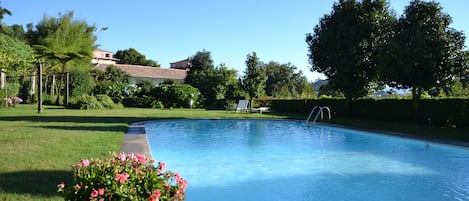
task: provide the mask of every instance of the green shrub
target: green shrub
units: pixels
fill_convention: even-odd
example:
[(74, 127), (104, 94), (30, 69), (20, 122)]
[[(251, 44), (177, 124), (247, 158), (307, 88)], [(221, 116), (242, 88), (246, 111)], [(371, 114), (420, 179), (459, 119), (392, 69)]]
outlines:
[(126, 107), (121, 103), (115, 103), (115, 105), (114, 109), (123, 109)]
[(80, 109), (103, 109), (104, 107), (101, 102), (99, 102), (96, 98), (96, 97), (88, 95), (82, 95), (81, 99), (79, 100), (77, 104)]
[[(414, 122), (412, 100), (408, 99), (362, 99), (354, 100), (349, 106), (345, 99), (302, 99), (300, 100), (273, 100), (271, 103), (272, 110), (280, 112), (308, 114), (314, 106), (326, 106), (330, 108), (333, 116), (337, 117), (358, 118), (363, 119), (378, 120), (394, 122)], [(431, 125), (453, 127), (469, 127), (469, 99), (424, 99), (419, 102), (418, 113), (415, 119), (419, 124), (428, 124), (431, 120)]]
[(154, 99), (152, 96), (143, 95), (139, 97), (137, 96), (126, 97), (123, 101), (122, 103), (127, 107), (131, 107), (148, 108), (152, 108)]
[(91, 91), (93, 86), (91, 77), (89, 74), (88, 70), (84, 70), (77, 68), (72, 68), (71, 72), (70, 73), (70, 96), (73, 97), (79, 97), (83, 95), (84, 94), (89, 94)]
[(189, 108), (191, 100), (193, 109), (199, 105), (199, 97), (200, 93), (198, 89), (190, 85), (186, 84), (173, 84), (171, 85), (161, 85), (156, 87), (151, 90), (151, 95), (155, 100), (159, 100), (163, 102), (164, 106), (167, 108), (178, 108), (180, 107)]
[(164, 107), (164, 105), (162, 101), (158, 100), (154, 100), (152, 103), (152, 108), (163, 109)]
[(100, 94), (96, 95), (97, 102), (98, 101), (102, 104), (104, 108), (111, 109), (117, 108), (116, 107), (116, 106), (112, 99), (108, 96), (104, 94)]
[(114, 82), (110, 81), (104, 81), (100, 83), (94, 88), (94, 94), (105, 94), (112, 98), (113, 102), (117, 103), (121, 103), (129, 94), (127, 92), (128, 87), (129, 89), (129, 85), (125, 83)]

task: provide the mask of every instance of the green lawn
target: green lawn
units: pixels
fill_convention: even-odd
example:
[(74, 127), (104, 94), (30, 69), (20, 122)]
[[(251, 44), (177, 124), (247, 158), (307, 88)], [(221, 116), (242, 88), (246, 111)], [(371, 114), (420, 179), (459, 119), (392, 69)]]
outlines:
[[(290, 115), (271, 113), (260, 114), (256, 113), (238, 113), (223, 111), (214, 111), (179, 109), (169, 110), (141, 109), (136, 108), (113, 110), (70, 110), (52, 106), (45, 106), (43, 113), (38, 114), (34, 105), (20, 105), (15, 108), (0, 109), (0, 201), (5, 200), (62, 200), (56, 193), (56, 184), (62, 181), (70, 184), (72, 175), (71, 166), (84, 158), (94, 158), (107, 156), (108, 152), (119, 152), (127, 126), (131, 122), (153, 119), (172, 118), (288, 118), (305, 119), (307, 115)], [(469, 130), (453, 129), (431, 128), (410, 125), (340, 119), (333, 119), (335, 123), (365, 128), (404, 132), (429, 137), (458, 140), (469, 142)]]

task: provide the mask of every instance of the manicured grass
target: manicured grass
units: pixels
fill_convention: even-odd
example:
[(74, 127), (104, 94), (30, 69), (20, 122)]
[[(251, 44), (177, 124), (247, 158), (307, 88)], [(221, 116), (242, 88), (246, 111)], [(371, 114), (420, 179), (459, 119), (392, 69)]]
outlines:
[[(52, 106), (45, 106), (43, 113), (38, 114), (34, 105), (20, 105), (16, 108), (0, 109), (0, 201), (7, 200), (62, 200), (56, 192), (56, 184), (62, 181), (70, 184), (72, 177), (71, 166), (84, 158), (94, 158), (107, 156), (108, 152), (119, 152), (128, 123), (139, 121), (167, 118), (281, 118), (306, 119), (306, 115), (267, 113), (262, 114), (256, 113), (238, 113), (223, 111), (215, 111), (180, 109), (169, 110), (141, 109), (136, 108), (113, 110), (70, 110)], [(408, 133), (421, 136), (442, 139), (459, 140), (469, 142), (469, 133), (468, 129), (429, 128), (422, 126), (333, 118), (332, 122), (356, 127)]]

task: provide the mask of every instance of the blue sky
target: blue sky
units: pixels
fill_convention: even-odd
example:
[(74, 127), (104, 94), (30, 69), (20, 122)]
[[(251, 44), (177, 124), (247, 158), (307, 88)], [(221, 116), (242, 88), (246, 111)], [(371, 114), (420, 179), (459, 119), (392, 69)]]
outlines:
[[(215, 65), (225, 63), (228, 67), (237, 69), (239, 74), (243, 73), (245, 66), (246, 55), (254, 51), (263, 62), (276, 61), (282, 63), (292, 63), (307, 76), (311, 82), (322, 76), (309, 70), (310, 66), (307, 59), (307, 46), (305, 42), (306, 33), (311, 32), (322, 16), (330, 13), (334, 0), (225, 0), (139, 0), (133, 1), (113, 0), (82, 0), (78, 1), (66, 0), (3, 0), (0, 5), (12, 12), (13, 16), (6, 16), (2, 22), (8, 25), (17, 24), (38, 23), (44, 15), (53, 16), (73, 10), (76, 19), (84, 20), (89, 24), (110, 29), (96, 32), (98, 39), (97, 43), (101, 48), (112, 51), (134, 48), (151, 59), (158, 61), (163, 67), (169, 67), (169, 63), (192, 56), (198, 51), (205, 50), (210, 51)], [(469, 4), (467, 0), (439, 0), (444, 12), (448, 13), (453, 19), (452, 27), (463, 31), (466, 35), (469, 30)], [(389, 0), (390, 6), (399, 16), (410, 0)]]

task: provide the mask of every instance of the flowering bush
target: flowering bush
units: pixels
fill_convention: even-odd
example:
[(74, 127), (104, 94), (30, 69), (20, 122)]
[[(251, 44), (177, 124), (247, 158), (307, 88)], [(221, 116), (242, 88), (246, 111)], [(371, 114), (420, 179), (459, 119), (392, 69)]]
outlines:
[(14, 97), (12, 98), (4, 98), (4, 99), (7, 103), (8, 105), (13, 106), (14, 106), (24, 101), (19, 97)]
[(126, 155), (122, 153), (119, 154), (113, 153), (110, 158), (90, 160), (85, 159), (73, 166), (74, 172), (74, 185), (66, 185), (63, 183), (58, 184), (58, 192), (63, 193), (65, 200), (94, 200), (98, 201), (111, 200), (146, 200), (155, 201), (178, 200), (183, 200), (185, 191), (188, 184), (179, 174), (168, 171), (162, 172), (166, 165), (164, 162), (159, 162), (157, 167), (153, 166), (154, 160), (139, 154), (132, 154)]

